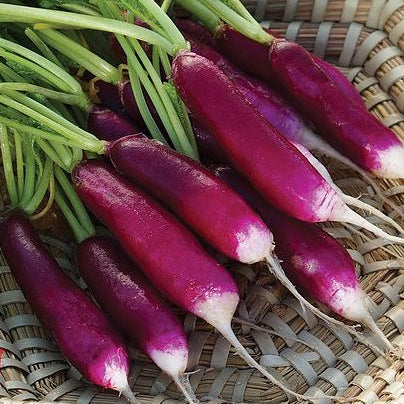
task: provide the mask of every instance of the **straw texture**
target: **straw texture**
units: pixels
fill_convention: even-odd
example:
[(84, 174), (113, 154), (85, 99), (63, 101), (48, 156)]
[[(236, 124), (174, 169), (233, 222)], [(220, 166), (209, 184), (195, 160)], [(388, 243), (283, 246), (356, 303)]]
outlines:
[[(348, 398), (356, 398), (357, 403), (399, 403), (403, 396), (404, 362), (395, 358), (388, 362), (341, 330), (320, 322), (308, 312), (305, 318), (299, 305), (267, 272), (263, 265), (249, 266), (234, 263), (229, 265), (239, 283), (242, 299), (233, 327), (241, 341), (253, 356), (296, 391), (310, 395), (334, 394)], [(402, 7), (391, 7), (391, 1), (381, 3), (392, 10), (379, 30), (375, 30), (380, 21), (368, 23), (374, 2), (360, 0), (349, 2), (356, 11), (349, 14), (350, 20), (341, 18), (346, 1), (246, 1), (250, 10), (262, 19), (285, 19), (286, 6), (296, 2), (294, 13), (288, 18), (306, 20), (310, 22), (263, 22), (268, 25), (338, 65), (356, 86), (372, 113), (404, 139), (404, 69), (400, 45), (402, 40), (391, 35), (396, 26), (402, 26)], [(0, 366), (0, 403), (15, 404), (23, 400), (85, 404), (125, 403), (124, 399), (85, 383), (63, 358), (30, 309), (4, 260), (0, 256), (0, 347), (3, 351)], [(192, 316), (180, 313), (190, 340), (191, 354), (189, 363), (190, 381), (198, 397), (205, 397), (211, 403), (230, 402), (243, 403), (284, 403), (288, 398), (258, 373), (247, 367), (227, 343), (209, 326)], [(354, 260), (364, 289), (370, 298), (373, 316), (389, 339), (404, 347), (404, 304), (402, 297), (404, 286), (404, 247), (383, 242), (367, 233), (366, 238), (339, 225), (326, 224), (324, 228), (344, 243)], [(179, 395), (172, 382), (145, 357), (134, 349), (130, 382), (134, 391), (140, 392), (139, 401), (149, 404), (177, 404)], [(69, 235), (56, 210), (40, 226), (46, 242), (63, 267), (84, 287), (75, 272)], [(336, 182), (344, 192), (377, 206), (395, 217), (389, 206), (382, 207), (365, 182), (352, 171), (331, 160), (325, 161)], [(404, 209), (404, 181), (377, 180), (386, 196)], [(313, 23), (313, 3), (326, 5), (319, 21), (336, 21), (331, 23)], [(343, 25), (338, 21), (359, 21)], [(4, 181), (0, 189), (4, 195)], [(317, 403), (329, 403), (323, 399)]]

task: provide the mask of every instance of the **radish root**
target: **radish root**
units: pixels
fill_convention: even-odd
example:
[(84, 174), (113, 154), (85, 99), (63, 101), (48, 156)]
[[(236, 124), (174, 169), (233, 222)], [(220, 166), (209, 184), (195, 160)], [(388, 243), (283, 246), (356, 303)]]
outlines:
[(404, 219), (404, 212), (392, 201), (383, 194), (381, 188), (371, 176), (364, 170), (344, 156), (325, 142), (318, 138), (316, 143), (312, 149), (328, 157), (330, 157), (344, 164), (348, 167), (360, 174), (363, 179), (372, 187), (376, 195), (381, 201), (387, 205), (392, 209), (398, 214), (400, 218)]
[(235, 349), (237, 354), (251, 367), (256, 369), (275, 385), (285, 392), (287, 395), (291, 395), (301, 400), (317, 400), (320, 398), (324, 398), (344, 403), (355, 400), (353, 399), (348, 399), (341, 397), (333, 396), (329, 396), (325, 395), (320, 397), (312, 397), (297, 393), (284, 385), (283, 383), (278, 380), (271, 374), (250, 355), (242, 344), (238, 340), (229, 324), (227, 327), (217, 328), (224, 338), (228, 340)]
[(309, 302), (299, 293), (295, 287), (287, 277), (279, 263), (276, 258), (269, 256), (266, 259), (268, 267), (270, 271), (299, 301), (303, 305), (304, 305), (320, 318), (326, 322), (336, 325), (344, 329), (348, 332), (354, 336), (362, 343), (370, 348), (380, 355), (384, 355), (382, 351), (370, 341), (352, 327), (347, 325), (340, 321), (334, 318), (327, 315), (318, 309)]
[(328, 220), (333, 221), (344, 222), (359, 226), (366, 230), (367, 230), (380, 237), (398, 244), (404, 244), (404, 239), (396, 236), (392, 236), (376, 226), (369, 222), (357, 213), (350, 209), (351, 208), (346, 207), (345, 211), (339, 212), (334, 216), (331, 214)]
[(355, 206), (356, 207), (364, 210), (383, 220), (387, 223), (389, 224), (402, 234), (404, 234), (404, 229), (397, 223), (391, 218), (378, 210), (379, 209), (375, 208), (371, 205), (365, 203), (358, 199), (348, 195), (343, 194), (342, 196), (345, 203), (351, 206)]
[(142, 404), (136, 398), (134, 394), (130, 388), (128, 384), (118, 393), (123, 396), (127, 399), (130, 404)]
[(197, 399), (189, 382), (188, 376), (184, 374), (180, 374), (175, 376), (171, 376), (174, 382), (179, 389), (182, 393), (188, 402), (190, 404), (198, 404), (199, 400)]

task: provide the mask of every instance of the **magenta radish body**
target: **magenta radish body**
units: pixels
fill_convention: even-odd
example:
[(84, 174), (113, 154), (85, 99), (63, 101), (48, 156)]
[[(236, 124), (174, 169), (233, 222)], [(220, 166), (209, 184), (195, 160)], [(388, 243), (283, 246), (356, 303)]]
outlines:
[(137, 134), (142, 131), (139, 128), (121, 114), (110, 109), (101, 106), (93, 105), (88, 115), (87, 126), (88, 131), (100, 139), (110, 141), (115, 140), (127, 135)]
[(293, 102), (302, 114), (314, 124), (319, 134), (323, 137), (334, 147), (364, 169), (379, 177), (396, 178), (404, 178), (404, 145), (393, 132), (388, 129), (357, 102), (346, 95), (332, 79), (304, 48), (294, 43), (279, 39), (275, 39), (270, 46), (253, 41), (225, 25), (224, 25), (217, 35), (216, 40), (221, 50), (240, 67), (276, 86), (289, 100)]
[(216, 65), (207, 59), (190, 52), (182, 52), (173, 60), (173, 79), (181, 97), (198, 121), (202, 122), (207, 129), (214, 136), (225, 152), (230, 164), (249, 180), (265, 199), (280, 210), (295, 218), (308, 222), (339, 221), (355, 224), (367, 229), (377, 235), (398, 243), (403, 243), (404, 239), (389, 235), (363, 218), (355, 212), (348, 208), (340, 194), (310, 163), (306, 158), (248, 103), (237, 89)]
[(2, 221), (0, 242), (3, 253), (18, 283), (37, 316), (57, 342), (62, 352), (71, 363), (90, 381), (105, 388), (111, 388), (123, 393), (133, 401), (134, 397), (128, 385), (127, 378), (129, 371), (129, 359), (127, 350), (122, 339), (105, 315), (96, 306), (90, 299), (61, 269), (45, 247), (29, 220), (24, 214), (17, 212), (12, 212)]
[(273, 237), (267, 227), (244, 200), (227, 185), (221, 181), (208, 170), (190, 158), (183, 155), (158, 142), (148, 139), (128, 136), (113, 143), (108, 147), (107, 152), (115, 168), (124, 175), (156, 198), (177, 214), (180, 218), (220, 252), (236, 260), (246, 263), (262, 262), (271, 253)]
[(102, 220), (116, 236), (129, 255), (159, 290), (177, 305), (211, 323), (213, 315), (218, 320), (231, 318), (239, 301), (237, 285), (229, 273), (207, 254), (193, 235), (173, 216), (143, 192), (117, 174), (111, 167), (99, 161), (85, 161), (74, 169), (73, 182), (80, 197), (92, 212)]
[(225, 152), (228, 159), (234, 167), (250, 180), (259, 191), (273, 204), (290, 215), (311, 222), (329, 220), (335, 211), (342, 209), (344, 205), (331, 187), (307, 161), (305, 157), (256, 111), (252, 105), (245, 102), (244, 98), (221, 71), (213, 63), (202, 57), (190, 52), (183, 52), (176, 57), (173, 63), (173, 79), (183, 100), (191, 111), (215, 137)]
[(179, 321), (167, 304), (138, 270), (134, 266), (119, 245), (111, 239), (104, 237), (90, 237), (79, 245), (76, 253), (79, 270), (90, 289), (102, 308), (127, 336), (132, 341), (155, 362), (157, 366), (169, 375), (183, 388), (181, 384), (188, 360), (188, 345), (184, 331)]
[(239, 302), (238, 288), (232, 276), (204, 250), (193, 235), (173, 216), (148, 196), (116, 173), (107, 164), (94, 160), (81, 163), (73, 172), (73, 181), (80, 197), (94, 214), (98, 216), (114, 233), (130, 256), (153, 283), (165, 296), (182, 308), (205, 320), (216, 328), (236, 349), (238, 354), (251, 366), (256, 368), (275, 384), (291, 394), (300, 396), (284, 386), (252, 358), (237, 339), (231, 328), (231, 320)]
[(251, 188), (249, 184), (234, 171), (226, 167), (219, 167), (215, 169), (215, 174), (230, 185), (248, 202), (254, 207), (261, 217), (273, 231), (276, 243), (275, 252), (281, 261), (287, 277), (292, 281), (310, 297), (325, 305), (341, 316), (352, 321), (360, 322), (368, 327), (382, 339), (385, 345), (391, 349), (391, 345), (377, 326), (367, 310), (365, 296), (355, 272), (354, 264), (351, 257), (342, 245), (330, 235), (316, 225), (299, 221), (285, 215), (271, 206)]

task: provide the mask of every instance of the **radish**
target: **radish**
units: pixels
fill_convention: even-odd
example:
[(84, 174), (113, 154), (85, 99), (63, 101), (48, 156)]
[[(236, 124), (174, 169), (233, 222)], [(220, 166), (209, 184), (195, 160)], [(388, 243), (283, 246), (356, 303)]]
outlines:
[[(233, 65), (219, 53), (212, 45), (212, 38), (206, 29), (191, 21), (182, 20), (180, 26), (186, 37), (192, 46), (192, 50), (199, 55), (207, 58), (217, 65), (226, 75), (243, 95), (257, 110), (265, 118), (284, 136), (294, 143), (299, 143), (308, 149), (320, 152), (341, 162), (359, 173), (373, 188), (380, 199), (401, 215), (404, 215), (395, 204), (385, 197), (376, 183), (365, 171), (333, 148), (312, 131), (300, 116), (296, 109), (276, 90), (269, 87), (261, 81), (248, 76)], [(336, 69), (331, 65), (317, 57), (317, 62), (328, 69), (328, 73), (332, 72), (339, 87), (343, 89), (347, 96), (364, 105), (359, 94), (347, 79)], [(225, 162), (222, 153), (218, 152), (220, 148), (213, 139), (209, 138), (209, 131), (200, 131), (196, 127), (195, 134), (202, 148), (202, 153), (212, 153), (217, 162)], [(203, 42), (197, 41), (196, 37), (203, 38)], [(356, 98), (351, 94), (355, 92)]]
[[(316, 128), (319, 134), (327, 140), (332, 146), (364, 169), (379, 177), (404, 178), (404, 145), (396, 135), (368, 112), (358, 100), (346, 95), (344, 90), (335, 74), (329, 75), (323, 64), (319, 65), (309, 52), (299, 45), (274, 36), (265, 31), (238, 0), (202, 0), (198, 3), (194, 0), (177, 0), (181, 5), (189, 10), (204, 22), (214, 34), (217, 46), (228, 58), (241, 68), (278, 88)], [(228, 24), (220, 24), (221, 18)]]
[(217, 66), (208, 60), (191, 52), (181, 52), (173, 61), (173, 79), (182, 98), (192, 113), (214, 135), (222, 147), (232, 165), (241, 173), (248, 178), (257, 190), (270, 202), (279, 209), (291, 216), (308, 222), (339, 221), (359, 225), (377, 235), (398, 243), (403, 243), (403, 239), (387, 234), (348, 208), (335, 190), (309, 163), (300, 152), (277, 132), (263, 117), (259, 115), (251, 104), (245, 102), (242, 96)]
[(87, 284), (102, 308), (128, 337), (132, 341), (155, 362), (157, 366), (171, 377), (187, 399), (189, 403), (196, 403), (197, 401), (188, 382), (184, 376), (188, 358), (188, 347), (187, 340), (180, 322), (168, 306), (159, 296), (146, 279), (137, 271), (116, 242), (110, 238), (96, 236), (88, 238), (77, 246), (77, 259), (79, 270)]
[(192, 404), (198, 402), (187, 379), (184, 375), (188, 357), (188, 347), (186, 337), (180, 323), (168, 306), (144, 277), (136, 269), (120, 246), (110, 238), (95, 236), (95, 230), (85, 208), (74, 190), (73, 186), (59, 167), (55, 171), (58, 182), (56, 201), (70, 226), (78, 242), (76, 254), (78, 266), (81, 274), (101, 307), (128, 337), (164, 371), (171, 377), (187, 399)]
[(257, 369), (276, 385), (297, 397), (303, 397), (284, 386), (252, 358), (238, 340), (231, 329), (231, 321), (239, 301), (238, 287), (231, 275), (204, 250), (193, 235), (181, 223), (144, 193), (118, 175), (107, 164), (93, 160), (84, 162), (75, 168), (72, 175), (73, 182), (80, 197), (93, 213), (101, 219), (115, 235), (128, 254), (160, 291), (179, 307), (203, 319), (216, 328), (234, 347), (247, 364)]
[(90, 381), (105, 388), (109, 388), (119, 391), (132, 403), (138, 403), (128, 385), (129, 361), (128, 352), (122, 339), (113, 328), (109, 320), (91, 301), (87, 294), (76, 286), (71, 279), (67, 277), (45, 247), (28, 218), (22, 213), (18, 211), (12, 211), (2, 222), (0, 228), (0, 244), (4, 255), (20, 287), (39, 319), (54, 337), (62, 352), (71, 363)]
[(275, 252), (282, 262), (287, 276), (309, 296), (322, 303), (344, 318), (362, 323), (375, 333), (387, 349), (393, 349), (391, 344), (378, 327), (370, 315), (366, 306), (365, 294), (362, 290), (355, 272), (354, 264), (348, 252), (332, 237), (316, 225), (299, 221), (283, 214), (264, 201), (250, 186), (246, 181), (229, 168), (225, 167), (217, 167), (214, 171), (216, 175), (230, 185), (249, 203), (253, 206), (265, 222), (273, 230), (276, 243)]
[(89, 131), (100, 139), (105, 140), (112, 141), (124, 136), (139, 133), (141, 130), (131, 122), (120, 114), (104, 107), (93, 105), (89, 112), (87, 122), (87, 128)]
[[(332, 146), (364, 169), (381, 178), (404, 178), (404, 146), (395, 134), (385, 126), (359, 104), (347, 96), (324, 71), (322, 67), (312, 58), (310, 54), (299, 45), (283, 40), (274, 40), (270, 47), (251, 40), (225, 25), (217, 38), (223, 52), (241, 67), (277, 86), (282, 93), (295, 104), (299, 111), (313, 123), (319, 132)], [(260, 58), (255, 57), (260, 52)], [(256, 66), (261, 63), (260, 67)]]
[(263, 261), (271, 253), (273, 240), (272, 235), (267, 227), (244, 201), (228, 186), (217, 178), (208, 170), (193, 160), (155, 141), (144, 138), (128, 136), (109, 145), (107, 153), (111, 161), (117, 170), (156, 198), (172, 210), (188, 225), (220, 252), (235, 260), (245, 263), (253, 263)]

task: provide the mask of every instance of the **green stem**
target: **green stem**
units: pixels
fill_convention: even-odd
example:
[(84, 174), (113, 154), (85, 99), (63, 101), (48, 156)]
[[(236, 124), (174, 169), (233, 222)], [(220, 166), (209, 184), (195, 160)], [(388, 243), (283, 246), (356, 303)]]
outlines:
[(0, 145), (2, 156), (3, 166), (6, 183), (7, 190), (9, 195), (12, 206), (17, 206), (18, 202), (18, 194), (14, 172), (11, 153), (9, 145), (8, 129), (4, 125), (0, 125)]
[[(68, 92), (82, 94), (82, 89), (79, 83), (62, 68), (40, 55), (26, 48), (14, 43), (1, 38), (0, 39), (0, 46), (9, 51), (17, 54), (27, 59), (26, 62), (29, 62), (26, 67), (30, 67), (39, 74), (44, 71), (45, 77), (52, 81), (51, 83), (55, 82), (55, 86), (59, 87), (60, 90)], [(0, 3), (0, 9), (4, 5)]]
[(71, 59), (98, 77), (107, 82), (114, 83), (118, 82), (121, 79), (119, 70), (98, 56), (81, 45), (60, 32), (53, 30), (42, 30), (38, 33), (42, 40), (52, 47)]
[(132, 11), (136, 14), (139, 9), (135, 7), (137, 3), (140, 7), (147, 11), (149, 15), (153, 16), (153, 20), (157, 21), (158, 23), (163, 29), (171, 43), (175, 45), (177, 53), (181, 49), (187, 49), (187, 45), (185, 40), (182, 34), (173, 22), (168, 16), (160, 7), (155, 1), (145, 0), (121, 0), (121, 3), (128, 9)]
[[(165, 144), (167, 144), (165, 139), (151, 114), (144, 96), (138, 73), (140, 71), (133, 67), (133, 62), (128, 65), (129, 77), (136, 104), (148, 130), (152, 137), (160, 141)], [(150, 97), (152, 100), (154, 98)]]
[[(222, 3), (222, 0), (198, 0), (204, 5), (210, 9), (224, 21), (249, 38), (261, 43), (269, 45), (273, 40), (274, 38), (263, 29), (258, 22), (251, 18), (247, 19), (239, 14), (230, 7)], [(247, 10), (244, 11), (248, 13)]]
[(39, 37), (37, 33), (30, 28), (26, 28), (25, 32), (26, 36), (30, 39), (42, 54), (42, 55), (53, 63), (61, 68), (63, 68), (63, 66), (56, 56), (55, 55), (42, 39)]
[(105, 152), (104, 142), (99, 140), (96, 138), (92, 139), (88, 139), (78, 136), (73, 139), (64, 137), (54, 132), (51, 132), (37, 128), (31, 126), (6, 117), (0, 115), (0, 123), (24, 133), (28, 133), (36, 138), (49, 140), (53, 143), (57, 143), (68, 146), (73, 147), (78, 147), (84, 150), (91, 151), (97, 154), (104, 154)]
[(161, 6), (161, 9), (166, 13), (167, 13), (172, 3), (172, 0), (164, 0)]
[(68, 11), (74, 12), (76, 13), (89, 15), (96, 16), (100, 16), (100, 14), (94, 9), (80, 4), (68, 3), (62, 3), (61, 2), (60, 7)]
[(7, 82), (5, 83), (0, 83), (0, 92), (10, 90), (20, 91), (25, 92), (37, 94), (41, 94), (50, 99), (59, 101), (64, 104), (72, 105), (76, 105), (84, 109), (86, 109), (91, 105), (82, 93), (82, 95), (72, 94), (57, 91), (49, 89), (39, 86), (27, 83), (21, 83), (15, 82), (11, 83)]
[(60, 187), (56, 187), (55, 200), (63, 214), (70, 227), (71, 228), (76, 239), (79, 244), (86, 239), (91, 236), (91, 235), (86, 232), (80, 224), (70, 208), (67, 203), (63, 196), (62, 191)]
[(212, 33), (216, 32), (221, 23), (221, 19), (212, 11), (201, 3), (200, 0), (175, 0), (181, 7), (188, 11), (203, 23)]
[(170, 61), (166, 52), (160, 48), (158, 48), (158, 51), (161, 63), (162, 63), (164, 71), (166, 77), (169, 77), (171, 74), (171, 65)]
[(23, 150), (25, 157), (25, 179), (22, 196), (19, 203), (23, 204), (27, 203), (31, 199), (34, 192), (35, 186), (35, 156), (30, 148), (34, 146), (29, 145), (27, 141), (23, 141)]
[(65, 164), (59, 156), (59, 155), (55, 150), (55, 143), (51, 143), (47, 140), (38, 138), (37, 140), (36, 138), (36, 143), (49, 158), (56, 164), (61, 167), (62, 167), (68, 171), (71, 169), (70, 165), (65, 165)]
[[(158, 75), (144, 50), (141, 46), (138, 41), (132, 39), (130, 41), (136, 53), (144, 66), (152, 81), (166, 110), (173, 129), (175, 133), (178, 145), (176, 149), (191, 157), (198, 159), (197, 154), (190, 143), (179, 118), (177, 114), (174, 106), (170, 98), (165, 89), (160, 77)], [(166, 128), (169, 134), (168, 128)]]
[(78, 28), (84, 28), (105, 31), (123, 35), (144, 41), (154, 45), (158, 45), (165, 49), (167, 53), (172, 54), (176, 51), (176, 46), (160, 35), (146, 28), (107, 18), (53, 10), (49, 10), (38, 8), (12, 5), (0, 3), (0, 22), (10, 22), (41, 23), (45, 22), (63, 24), (67, 26), (74, 26)]
[(67, 178), (62, 169), (55, 167), (55, 174), (58, 182), (60, 186), (63, 190), (75, 212), (77, 216), (79, 222), (83, 228), (90, 234), (95, 234), (95, 229), (83, 204), (74, 189), (71, 183)]
[(20, 93), (16, 92), (16, 94), (11, 97), (7, 95), (0, 95), (0, 103), (12, 108), (21, 113), (31, 118), (61, 135), (60, 137), (64, 137), (73, 141), (81, 141), (85, 139), (92, 140), (95, 142), (100, 142), (96, 137), (74, 125), (70, 122), (59, 116), (53, 111), (39, 103), (25, 96), (26, 98)]
[(45, 164), (42, 174), (34, 194), (28, 203), (24, 205), (20, 205), (20, 208), (29, 215), (32, 215), (37, 209), (43, 200), (49, 186), (50, 179), (53, 174), (53, 161), (47, 157)]
[(70, 89), (61, 79), (42, 67), (31, 61), (9, 52), (4, 50), (0, 49), (0, 56), (9, 61), (15, 62), (16, 63), (33, 72), (49, 85), (55, 86), (56, 87), (63, 91), (69, 91)]
[(153, 46), (152, 51), (152, 63), (155, 70), (160, 77), (160, 64), (159, 49), (157, 46)]
[(17, 185), (18, 199), (21, 200), (24, 192), (24, 164), (23, 151), (22, 140), (20, 135), (18, 131), (14, 131), (15, 156), (16, 166), (17, 181)]
[(23, 82), (27, 82), (26, 80), (12, 69), (6, 65), (1, 62), (0, 63), (0, 75), (2, 76), (4, 80), (9, 81)]

